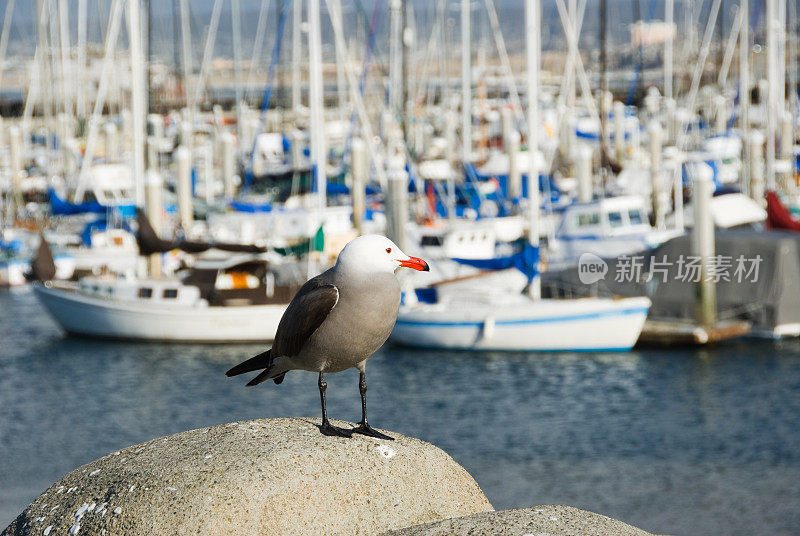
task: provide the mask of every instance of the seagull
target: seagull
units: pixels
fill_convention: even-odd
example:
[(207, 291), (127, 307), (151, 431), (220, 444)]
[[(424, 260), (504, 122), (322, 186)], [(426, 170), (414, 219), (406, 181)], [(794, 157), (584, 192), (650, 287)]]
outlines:
[[(268, 380), (280, 384), (289, 370), (301, 370), (317, 372), (322, 411), (321, 431), (324, 435), (349, 437), (352, 432), (384, 439), (393, 439), (371, 428), (367, 420), (365, 363), (387, 340), (395, 324), (401, 299), (401, 289), (394, 272), (402, 267), (429, 272), (428, 264), (422, 259), (408, 256), (388, 238), (378, 235), (362, 235), (349, 242), (343, 249), (333, 267), (306, 282), (295, 295), (280, 320), (273, 345), (270, 349), (235, 366), (226, 372), (228, 377), (258, 370), (263, 370), (246, 385), (253, 386)], [(362, 406), (362, 419), (356, 428), (346, 431), (332, 426), (327, 418), (325, 373), (336, 373), (354, 367), (360, 372), (359, 384)]]

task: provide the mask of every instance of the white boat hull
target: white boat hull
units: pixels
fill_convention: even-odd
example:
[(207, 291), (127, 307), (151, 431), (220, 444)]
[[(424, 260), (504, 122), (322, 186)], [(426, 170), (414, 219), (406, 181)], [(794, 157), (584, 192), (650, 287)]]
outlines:
[(270, 341), (274, 339), (278, 324), (287, 304), (213, 307), (209, 306), (154, 305), (130, 303), (81, 295), (73, 291), (34, 284), (34, 290), (41, 303), (58, 324), (69, 334), (94, 337), (130, 340), (213, 343), (222, 342), (253, 342)]
[(419, 304), (402, 308), (390, 340), (395, 343), (413, 347), (466, 350), (529, 351), (626, 351), (633, 347), (641, 333), (651, 302), (647, 297), (618, 299), (591, 298), (572, 300), (544, 300), (532, 301), (525, 298), (499, 302), (468, 302), (441, 304)]

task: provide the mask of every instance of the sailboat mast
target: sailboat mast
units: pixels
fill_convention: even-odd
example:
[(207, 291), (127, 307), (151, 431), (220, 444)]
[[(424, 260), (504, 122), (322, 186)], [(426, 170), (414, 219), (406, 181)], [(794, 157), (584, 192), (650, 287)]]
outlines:
[[(6, 57), (11, 27), (11, 23), (14, 10), (15, 0), (8, 0), (4, 13), (4, 18), (2, 26), (2, 31), (0, 31), (0, 87), (3, 87), (2, 80), (6, 62)], [(0, 133), (0, 138), (3, 136)]]
[(76, 92), (76, 114), (79, 119), (85, 118), (86, 114), (86, 92), (81, 88), (85, 87), (86, 67), (87, 26), (88, 21), (87, 6), (87, 0), (78, 0), (78, 5), (77, 46), (77, 70), (76, 75), (78, 83), (78, 89)]
[[(69, 54), (70, 46), (69, 23), (69, 10), (66, 0), (59, 0), (57, 4), (58, 26), (60, 61), (61, 91), (62, 95), (63, 112), (67, 116), (73, 115), (72, 102), (72, 79), (70, 69), (70, 61)], [(64, 132), (60, 132), (61, 137), (67, 134)]]
[[(344, 51), (334, 43), (335, 56), (336, 60), (336, 91), (338, 98), (338, 107), (337, 114), (340, 119), (344, 118), (347, 112), (347, 87), (345, 70)], [(341, 0), (331, 0), (336, 4), (334, 8), (330, 9), (329, 14), (332, 18), (334, 12), (338, 14), (337, 16), (341, 18)], [(339, 25), (342, 21), (337, 21)]]
[(152, 84), (153, 45), (152, 32), (152, 0), (145, 0), (144, 9), (147, 16), (146, 25), (144, 29), (147, 40), (146, 43), (146, 52), (145, 56), (146, 60), (144, 73), (145, 77), (145, 92), (146, 114), (152, 113), (155, 107), (154, 96), (151, 90)]
[(750, 26), (749, 18), (749, 0), (740, 0), (739, 8), (742, 13), (742, 26), (740, 32), (739, 85), (740, 129), (742, 134), (743, 150), (743, 163), (741, 183), (743, 192), (750, 192), (750, 175), (751, 155), (749, 149), (749, 143), (750, 135), (749, 131), (750, 103), (751, 103), (749, 62), (750, 42), (749, 30)]
[(412, 9), (411, 13), (413, 18), (413, 7), (408, 6), (405, 0), (401, 0), (402, 20), (402, 29), (401, 33), (402, 47), (402, 55), (401, 59), (402, 67), (402, 80), (403, 80), (401, 92), (401, 119), (404, 135), (404, 139), (407, 145), (410, 137), (410, 130), (409, 119), (410, 107), (409, 98), (412, 81), (411, 72), (409, 66), (411, 47), (413, 44), (414, 34), (409, 27), (409, 9)]
[(402, 18), (401, 10), (402, 6), (401, 0), (391, 0), (390, 5), (390, 58), (389, 81), (389, 103), (392, 114), (396, 119), (400, 111), (402, 76), (401, 34)]
[(188, 0), (178, 0), (180, 4), (181, 39), (183, 86), (183, 90), (186, 97), (186, 105), (191, 118), (194, 106), (193, 90), (190, 84), (193, 70), (192, 59), (191, 36), (191, 32), (189, 16), (189, 9)]
[(176, 93), (171, 96), (170, 101), (180, 96), (180, 88), (184, 87), (185, 81), (180, 73), (180, 68), (179, 47), (178, 40), (180, 35), (179, 0), (172, 0), (172, 11), (171, 15), (172, 29), (172, 48), (173, 56), (172, 60), (174, 72), (173, 73), (176, 83)]
[(674, 0), (666, 0), (665, 5), (665, 19), (668, 34), (664, 44), (664, 97), (668, 100), (673, 99), (673, 53), (674, 35), (672, 30), (674, 25)]
[(470, 0), (461, 0), (461, 52), (462, 70), (461, 74), (462, 96), (462, 159), (465, 164), (469, 163), (471, 151), (471, 125), (472, 121), (471, 110), (471, 44), (470, 37), (471, 31), (470, 27), (471, 19), (471, 4)]
[(140, 13), (140, 0), (128, 0), (128, 17), (131, 72), (131, 87), (133, 142), (133, 175), (135, 187), (135, 199), (137, 207), (142, 207), (145, 201), (144, 188), (144, 133), (146, 112), (144, 74), (145, 68), (142, 51)]
[(237, 120), (237, 136), (240, 141), (242, 138), (242, 127), (243, 119), (242, 104), (243, 100), (241, 70), (241, 60), (240, 56), (241, 48), (241, 28), (240, 5), (239, 0), (231, 0), (231, 13), (232, 39), (234, 66), (235, 109)]
[(776, 64), (777, 80), (777, 100), (776, 119), (782, 117), (786, 109), (786, 94), (785, 90), (786, 84), (786, 72), (787, 68), (786, 59), (786, 46), (787, 2), (784, 0), (777, 2), (778, 18), (776, 27), (778, 44)]
[(318, 202), (320, 217), (326, 204), (326, 179), (325, 168), (326, 156), (324, 133), (324, 107), (323, 95), (321, 45), (320, 14), (320, 0), (310, 0), (308, 5), (309, 33), (309, 75), (310, 91), (309, 95), (311, 118), (310, 126), (311, 158), (315, 174)]
[[(767, 175), (766, 180), (768, 189), (774, 189), (776, 185), (775, 159), (778, 93), (778, 41), (779, 29), (777, 0), (766, 0), (767, 59), (768, 94), (766, 98), (767, 123), (766, 162)], [(762, 103), (765, 96), (761, 95)]]
[(302, 49), (301, 33), (302, 13), (302, 4), (301, 0), (291, 0), (293, 3), (292, 24), (292, 110), (296, 114), (301, 102), (301, 80), (300, 65)]
[[(601, 79), (600, 96), (600, 139), (601, 153), (605, 156), (606, 148), (606, 122), (607, 118), (606, 101), (606, 96), (608, 91), (607, 70), (607, 4), (606, 0), (600, 0), (600, 37), (601, 41), (600, 54)], [(603, 158), (604, 162), (607, 159)]]
[[(644, 37), (642, 34), (638, 43), (636, 43), (636, 73), (635, 84), (629, 96), (631, 101), (627, 104), (631, 104), (637, 100), (642, 79), (644, 75)], [(633, 4), (632, 8), (635, 24), (640, 25), (644, 22), (641, 15), (641, 8), (639, 0), (633, 0)]]
[[(53, 112), (52, 105), (53, 100), (51, 72), (48, 67), (50, 52), (49, 54), (48, 40), (47, 36), (48, 32), (48, 22), (50, 6), (46, 0), (37, 0), (37, 18), (38, 22), (37, 27), (37, 46), (39, 54), (39, 64), (36, 68), (40, 71), (39, 84), (41, 91), (37, 92), (37, 96), (40, 100), (41, 104), (41, 115), (43, 116), (45, 125), (49, 127), (52, 123)], [(47, 142), (49, 149), (51, 137), (48, 135)], [(30, 91), (28, 97), (30, 100)]]
[[(541, 13), (541, 7), (540, 0), (526, 0), (526, 41), (527, 63), (527, 92), (528, 104), (527, 108), (529, 165), (527, 182), (528, 189), (529, 233), (528, 240), (531, 245), (538, 247), (539, 243), (539, 176), (538, 157), (539, 135), (539, 76), (541, 49), (540, 33), (541, 29), (540, 19)], [(529, 286), (529, 296), (534, 299), (538, 299), (541, 295), (540, 280), (537, 274)]]

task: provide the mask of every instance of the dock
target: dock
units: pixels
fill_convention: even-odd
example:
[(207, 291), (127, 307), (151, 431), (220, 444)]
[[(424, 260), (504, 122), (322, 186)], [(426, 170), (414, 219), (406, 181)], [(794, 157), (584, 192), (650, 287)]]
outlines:
[(737, 320), (721, 321), (710, 327), (687, 321), (667, 320), (647, 320), (640, 336), (638, 344), (655, 345), (683, 345), (702, 346), (746, 336), (751, 332), (751, 323)]

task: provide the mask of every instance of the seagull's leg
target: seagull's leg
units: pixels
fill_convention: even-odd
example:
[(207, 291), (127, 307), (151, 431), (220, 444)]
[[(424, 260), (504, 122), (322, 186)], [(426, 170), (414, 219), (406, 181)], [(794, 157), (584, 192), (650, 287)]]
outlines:
[(327, 383), (324, 379), (324, 374), (320, 371), (319, 376), (318, 385), (320, 393), (322, 412), (322, 422), (320, 428), (321, 434), (329, 436), (335, 436), (350, 437), (349, 434), (331, 425), (327, 417), (326, 404), (326, 398), (325, 394), (327, 387)]
[(361, 395), (362, 409), (362, 419), (358, 426), (352, 430), (352, 432), (387, 440), (392, 440), (394, 439), (375, 430), (369, 425), (367, 420), (366, 397), (367, 388), (364, 368), (360, 367), (360, 371), (359, 390)]

